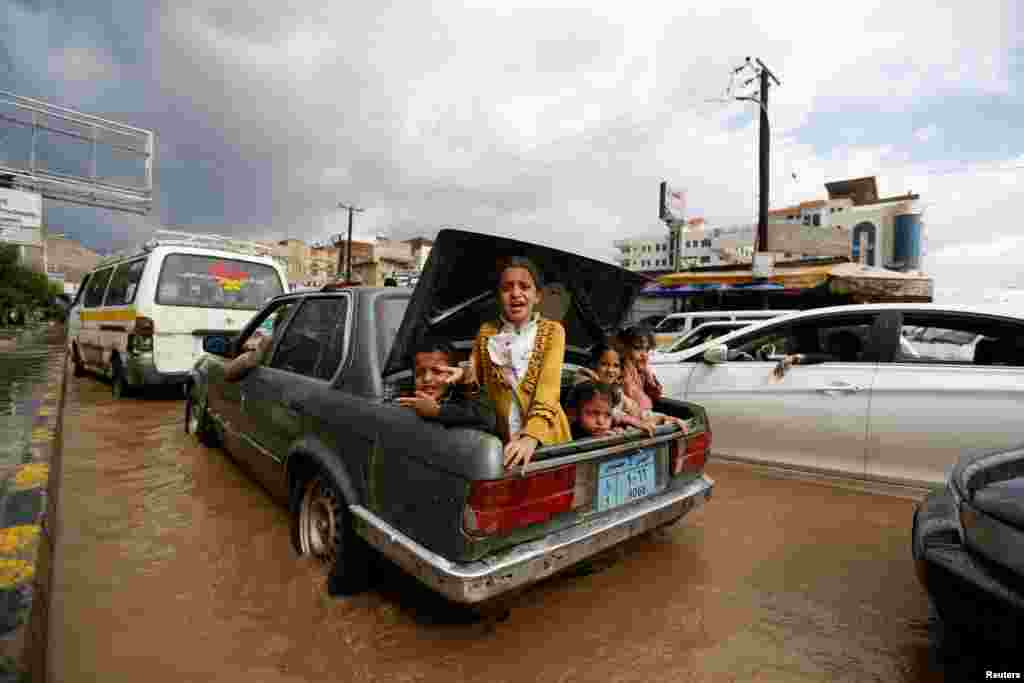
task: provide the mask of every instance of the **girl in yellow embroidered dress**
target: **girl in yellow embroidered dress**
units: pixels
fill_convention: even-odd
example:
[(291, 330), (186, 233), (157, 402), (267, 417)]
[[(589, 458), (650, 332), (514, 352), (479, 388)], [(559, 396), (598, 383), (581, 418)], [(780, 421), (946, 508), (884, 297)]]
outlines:
[(480, 383), (496, 406), (499, 433), (505, 443), (505, 467), (528, 464), (539, 446), (571, 441), (569, 422), (560, 404), (561, 374), (565, 348), (565, 332), (560, 323), (543, 318), (533, 310), (539, 300), (540, 276), (536, 267), (524, 258), (512, 258), (502, 267), (497, 285), (501, 313), (500, 321), (484, 323), (480, 329), (473, 347), (471, 365), (474, 378), (456, 370), (450, 381), (464, 381), (474, 379)]

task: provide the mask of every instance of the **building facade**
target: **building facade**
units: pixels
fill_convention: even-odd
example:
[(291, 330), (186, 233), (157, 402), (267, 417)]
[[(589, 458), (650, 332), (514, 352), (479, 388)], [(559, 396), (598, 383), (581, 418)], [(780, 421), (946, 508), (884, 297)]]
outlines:
[(45, 243), (48, 273), (52, 279), (63, 281), (66, 290), (76, 291), (85, 275), (98, 265), (101, 258), (99, 254), (85, 247), (81, 243), (62, 234), (55, 234), (46, 236)]
[(404, 242), (409, 244), (413, 261), (413, 269), (417, 271), (422, 271), (429, 256), (433, 243), (432, 241), (422, 237), (418, 237)]
[(870, 266), (903, 271), (919, 270), (926, 250), (926, 238), (917, 194), (909, 193), (879, 198), (875, 176), (826, 183), (828, 198), (809, 201), (769, 212), (769, 229), (777, 228), (772, 234), (773, 252), (790, 246), (792, 252), (800, 252), (804, 246), (813, 246), (814, 242), (839, 245), (840, 254), (810, 254), (848, 256), (852, 261)]
[(617, 261), (623, 268), (636, 272), (672, 272), (673, 261), (670, 246), (670, 237), (667, 233), (663, 235), (654, 235), (618, 240), (612, 243), (620, 252), (617, 256)]

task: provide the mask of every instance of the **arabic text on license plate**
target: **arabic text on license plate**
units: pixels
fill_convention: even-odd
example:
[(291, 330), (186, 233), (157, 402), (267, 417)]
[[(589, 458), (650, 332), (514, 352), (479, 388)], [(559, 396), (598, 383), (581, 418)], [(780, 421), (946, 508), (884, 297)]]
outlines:
[(603, 511), (647, 496), (655, 492), (655, 449), (644, 449), (625, 457), (608, 461), (599, 465), (598, 472), (598, 493), (597, 510)]

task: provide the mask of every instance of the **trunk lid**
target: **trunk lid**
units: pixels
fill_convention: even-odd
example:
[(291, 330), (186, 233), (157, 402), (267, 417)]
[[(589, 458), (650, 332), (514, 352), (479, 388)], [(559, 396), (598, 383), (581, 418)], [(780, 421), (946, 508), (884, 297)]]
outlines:
[(566, 329), (566, 357), (580, 359), (592, 345), (623, 324), (636, 298), (648, 281), (644, 277), (614, 265), (556, 249), (505, 238), (459, 230), (448, 229), (440, 231), (409, 304), (384, 368), (384, 376), (391, 376), (412, 366), (412, 352), (418, 342), (427, 336), (438, 336), (453, 342), (473, 340), (482, 322), (496, 319), (498, 313), (495, 292), (495, 277), (499, 261), (512, 256), (522, 256), (531, 260), (541, 271), (545, 284), (542, 302), (538, 309), (545, 317), (560, 321)]

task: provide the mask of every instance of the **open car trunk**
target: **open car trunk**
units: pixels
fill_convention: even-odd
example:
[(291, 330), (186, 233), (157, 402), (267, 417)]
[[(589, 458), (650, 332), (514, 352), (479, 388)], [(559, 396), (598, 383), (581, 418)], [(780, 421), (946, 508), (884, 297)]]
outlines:
[(544, 282), (540, 312), (544, 317), (561, 322), (566, 332), (566, 361), (583, 362), (588, 349), (624, 323), (635, 300), (648, 281), (643, 277), (614, 265), (547, 247), (489, 235), (446, 229), (439, 233), (396, 336), (383, 371), (385, 379), (412, 367), (413, 348), (426, 337), (439, 337), (454, 343), (457, 348), (468, 349), (483, 322), (497, 319), (496, 278), (499, 264), (509, 256), (527, 257), (540, 269)]

